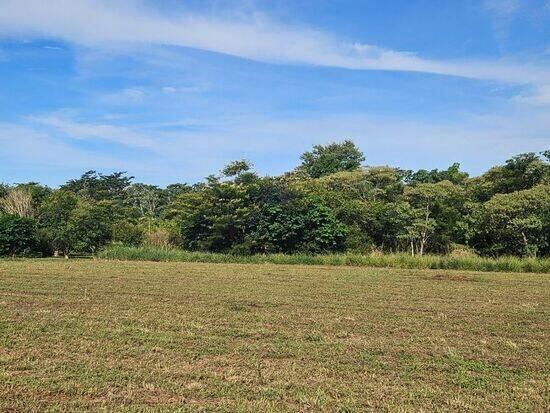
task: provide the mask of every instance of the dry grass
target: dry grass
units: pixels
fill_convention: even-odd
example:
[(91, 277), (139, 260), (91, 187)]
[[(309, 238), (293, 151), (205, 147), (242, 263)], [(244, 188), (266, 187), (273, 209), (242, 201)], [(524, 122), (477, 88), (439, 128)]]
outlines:
[(550, 274), (497, 274), (444, 271), (301, 266), (83, 261), (26, 260), (0, 262), (0, 411), (178, 411), (263, 412), (464, 411), (544, 411), (548, 408), (549, 356)]

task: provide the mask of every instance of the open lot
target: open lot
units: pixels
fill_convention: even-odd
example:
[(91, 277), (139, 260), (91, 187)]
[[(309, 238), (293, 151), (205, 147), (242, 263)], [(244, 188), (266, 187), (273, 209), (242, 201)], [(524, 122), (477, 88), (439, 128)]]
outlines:
[(545, 411), (549, 408), (550, 314), (550, 274), (518, 274), (301, 266), (127, 262), (83, 260), (0, 260), (0, 411), (72, 411), (76, 410), (133, 411), (324, 411), (328, 412), (383, 411)]

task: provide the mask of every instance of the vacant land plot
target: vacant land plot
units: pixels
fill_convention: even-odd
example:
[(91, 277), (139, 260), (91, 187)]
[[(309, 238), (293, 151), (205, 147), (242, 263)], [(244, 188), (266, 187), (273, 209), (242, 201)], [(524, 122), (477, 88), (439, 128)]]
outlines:
[(33, 261), (0, 261), (0, 411), (69, 411), (73, 410), (136, 411), (342, 411), (545, 411), (549, 406), (550, 274), (511, 274), (330, 267), (259, 265), (37, 260)]

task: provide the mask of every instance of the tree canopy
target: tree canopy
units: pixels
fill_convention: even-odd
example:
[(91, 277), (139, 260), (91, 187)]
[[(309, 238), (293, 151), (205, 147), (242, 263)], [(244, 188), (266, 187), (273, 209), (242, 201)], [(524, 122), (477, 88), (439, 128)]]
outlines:
[(374, 251), (447, 254), (458, 248), (484, 255), (550, 256), (550, 152), (520, 154), (476, 177), (471, 177), (455, 162), (445, 169), (423, 169), (411, 171), (393, 167), (363, 165), (364, 155), (350, 140), (326, 145), (317, 145), (302, 155), (302, 163), (294, 170), (279, 176), (260, 176), (249, 161), (241, 160), (231, 162), (215, 174), (196, 184), (174, 183), (164, 188), (138, 182), (124, 172), (104, 174), (91, 170), (54, 190), (35, 182), (12, 185), (0, 184), (0, 255), (49, 255), (93, 254), (109, 243), (132, 245), (152, 245), (165, 248), (178, 247), (190, 250), (223, 252), (238, 254), (269, 253), (320, 253), (342, 251), (365, 253)]
[(361, 164), (365, 159), (363, 154), (352, 141), (346, 140), (341, 143), (331, 143), (327, 145), (315, 145), (312, 150), (306, 152), (301, 155), (302, 162), (301, 167), (306, 173), (313, 178), (318, 178), (327, 175), (343, 171), (352, 171), (358, 169)]

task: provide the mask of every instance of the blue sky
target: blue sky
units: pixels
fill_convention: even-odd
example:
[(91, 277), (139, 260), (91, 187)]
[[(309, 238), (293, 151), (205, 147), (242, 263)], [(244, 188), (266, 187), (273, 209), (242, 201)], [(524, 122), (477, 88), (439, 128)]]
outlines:
[(399, 166), (405, 168), (443, 168), (458, 160), (469, 173), (477, 174), (515, 154), (550, 148), (550, 0), (464, 0), (460, 1), (406, 0), (190, 0), (0, 0), (0, 181), (15, 182), (34, 180), (55, 186), (92, 168), (104, 172), (126, 170), (140, 181), (162, 185), (177, 182), (194, 182), (222, 168), (230, 160), (245, 158), (251, 160), (261, 174), (277, 174), (297, 166), (300, 154), (315, 144), (350, 138), (365, 152), (367, 164)]

